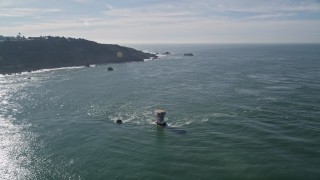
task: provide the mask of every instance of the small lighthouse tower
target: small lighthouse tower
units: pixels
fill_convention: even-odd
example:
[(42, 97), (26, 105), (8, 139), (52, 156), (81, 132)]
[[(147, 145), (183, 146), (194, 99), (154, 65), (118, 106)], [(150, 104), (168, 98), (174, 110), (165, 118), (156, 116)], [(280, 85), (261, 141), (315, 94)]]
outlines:
[(157, 116), (156, 122), (158, 126), (159, 125), (165, 127), (167, 125), (165, 121), (164, 120), (165, 114), (166, 116), (166, 112), (165, 110), (157, 109), (159, 110), (155, 110), (155, 112)]

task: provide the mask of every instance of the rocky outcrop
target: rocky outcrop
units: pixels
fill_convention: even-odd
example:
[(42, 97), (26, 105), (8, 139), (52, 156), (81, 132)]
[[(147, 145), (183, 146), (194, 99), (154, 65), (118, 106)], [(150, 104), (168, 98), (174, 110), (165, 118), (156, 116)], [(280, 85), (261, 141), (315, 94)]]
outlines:
[(194, 54), (192, 53), (185, 53), (184, 56), (194, 56)]

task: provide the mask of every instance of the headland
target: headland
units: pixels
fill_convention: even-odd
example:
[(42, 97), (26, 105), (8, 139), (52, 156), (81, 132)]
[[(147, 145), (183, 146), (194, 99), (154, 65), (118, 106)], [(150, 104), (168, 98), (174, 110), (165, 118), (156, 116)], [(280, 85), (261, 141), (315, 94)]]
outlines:
[(99, 64), (118, 63), (131, 62), (144, 61), (144, 59), (153, 59), (158, 57), (155, 54), (145, 53), (132, 48), (111, 44), (101, 44), (96, 42), (83, 39), (47, 36), (35, 37), (29, 37), (27, 38), (19, 36), (15, 37), (8, 37), (0, 36), (0, 74), (7, 74), (18, 73), (28, 71), (33, 71), (42, 69), (46, 69), (77, 66), (88, 66), (91, 64)]

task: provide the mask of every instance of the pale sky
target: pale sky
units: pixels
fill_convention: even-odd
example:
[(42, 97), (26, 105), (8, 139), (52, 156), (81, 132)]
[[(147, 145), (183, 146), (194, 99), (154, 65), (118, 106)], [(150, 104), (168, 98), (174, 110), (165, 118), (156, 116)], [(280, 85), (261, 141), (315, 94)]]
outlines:
[(11, 36), (16, 36), (19, 32), (26, 37), (33, 36), (61, 36), (87, 39), (103, 43), (229, 43), (320, 43), (320, 0), (0, 0), (0, 35)]

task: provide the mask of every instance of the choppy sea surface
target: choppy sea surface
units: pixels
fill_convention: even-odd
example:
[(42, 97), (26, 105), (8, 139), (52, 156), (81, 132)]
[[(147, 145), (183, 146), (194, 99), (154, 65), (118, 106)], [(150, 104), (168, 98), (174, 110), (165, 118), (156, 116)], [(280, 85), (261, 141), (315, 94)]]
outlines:
[[(134, 45), (130, 46), (144, 51), (161, 53), (169, 51), (172, 55), (163, 55), (157, 60), (142, 62), (119, 64), (112, 64), (88, 68), (80, 67), (45, 70), (8, 76), (0, 75), (0, 179), (5, 180), (22, 179), (191, 179), (320, 179), (320, 44), (298, 44), (266, 45)], [(155, 118), (154, 109), (167, 109), (166, 121), (170, 126), (184, 130), (188, 133), (181, 134), (169, 129), (158, 127), (154, 124)], [(124, 123), (120, 126), (113, 122), (120, 118)], [(188, 52), (194, 53), (195, 56), (183, 56)], [(106, 71), (110, 65), (115, 71)]]

